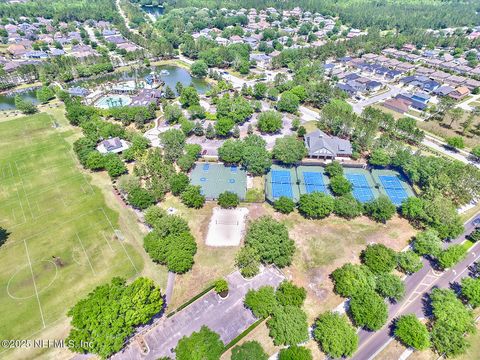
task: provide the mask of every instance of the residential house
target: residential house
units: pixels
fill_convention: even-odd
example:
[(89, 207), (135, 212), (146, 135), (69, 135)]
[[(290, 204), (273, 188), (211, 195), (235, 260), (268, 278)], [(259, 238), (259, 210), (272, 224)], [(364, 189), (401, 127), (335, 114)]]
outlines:
[(456, 89), (448, 94), (448, 96), (458, 101), (464, 98), (470, 94), (470, 90), (466, 87), (464, 86), (463, 86), (456, 88)]
[(120, 153), (126, 150), (130, 147), (130, 144), (124, 140), (117, 137), (109, 139), (105, 140), (103, 140), (97, 147), (97, 151), (98, 151), (103, 154), (112, 153)]

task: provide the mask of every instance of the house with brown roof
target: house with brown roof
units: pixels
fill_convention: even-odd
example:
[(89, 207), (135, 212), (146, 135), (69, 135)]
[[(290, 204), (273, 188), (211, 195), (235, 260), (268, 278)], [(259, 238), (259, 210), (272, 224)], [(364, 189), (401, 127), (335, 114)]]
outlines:
[(464, 86), (462, 86), (457, 88), (452, 92), (447, 95), (457, 101), (464, 98), (470, 94), (470, 90), (466, 87)]
[(27, 50), (24, 45), (20, 44), (12, 44), (8, 46), (7, 50), (12, 56), (19, 57), (23, 56), (27, 51)]
[(383, 105), (385, 107), (401, 114), (408, 112), (409, 108), (409, 104), (406, 100), (402, 99), (392, 98), (394, 99), (389, 99), (384, 102)]

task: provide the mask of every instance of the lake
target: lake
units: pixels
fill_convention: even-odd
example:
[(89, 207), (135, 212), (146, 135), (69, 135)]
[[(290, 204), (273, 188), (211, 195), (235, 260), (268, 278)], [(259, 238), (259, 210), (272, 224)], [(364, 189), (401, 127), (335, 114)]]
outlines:
[[(15, 95), (9, 96), (4, 95), (0, 95), (0, 111), (8, 110), (12, 110), (15, 109)], [(36, 98), (36, 91), (26, 91), (19, 94), (22, 99), (29, 101), (35, 104), (35, 105), (39, 104), (39, 102)]]
[(155, 18), (157, 18), (164, 14), (164, 8), (159, 6), (150, 6), (144, 5), (140, 8), (148, 14), (152, 15)]

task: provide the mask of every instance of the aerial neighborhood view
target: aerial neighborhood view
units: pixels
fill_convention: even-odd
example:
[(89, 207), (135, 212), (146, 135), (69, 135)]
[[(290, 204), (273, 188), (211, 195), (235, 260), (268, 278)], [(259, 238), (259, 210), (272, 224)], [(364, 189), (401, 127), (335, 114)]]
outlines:
[(0, 0), (0, 359), (225, 360), (309, 360), (313, 359), (398, 360), (480, 360), (480, 0)]

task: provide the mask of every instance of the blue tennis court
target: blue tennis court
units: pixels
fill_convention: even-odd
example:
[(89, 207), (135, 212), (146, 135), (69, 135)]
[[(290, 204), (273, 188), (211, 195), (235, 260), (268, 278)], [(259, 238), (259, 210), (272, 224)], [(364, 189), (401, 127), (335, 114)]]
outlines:
[(272, 183), (283, 184), (291, 184), (291, 178), (290, 173), (289, 171), (277, 170), (272, 170), (271, 173), (271, 178)]
[(279, 170), (271, 170), (272, 194), (275, 200), (283, 196), (290, 198), (293, 198), (293, 194), (291, 180), (291, 176), (289, 171)]
[(305, 185), (305, 188), (307, 193), (318, 192), (328, 193), (327, 189), (323, 181), (323, 178), (321, 173), (317, 172), (303, 172), (303, 177)]
[(398, 206), (409, 196), (406, 191), (402, 185), (399, 178), (396, 176), (384, 175), (380, 175), (379, 178), (383, 187), (384, 187), (385, 191), (393, 203)]
[(349, 180), (353, 187), (353, 196), (359, 201), (363, 203), (370, 201), (374, 199), (374, 195), (370, 186), (366, 178), (363, 174), (353, 174), (345, 174), (345, 177)]

